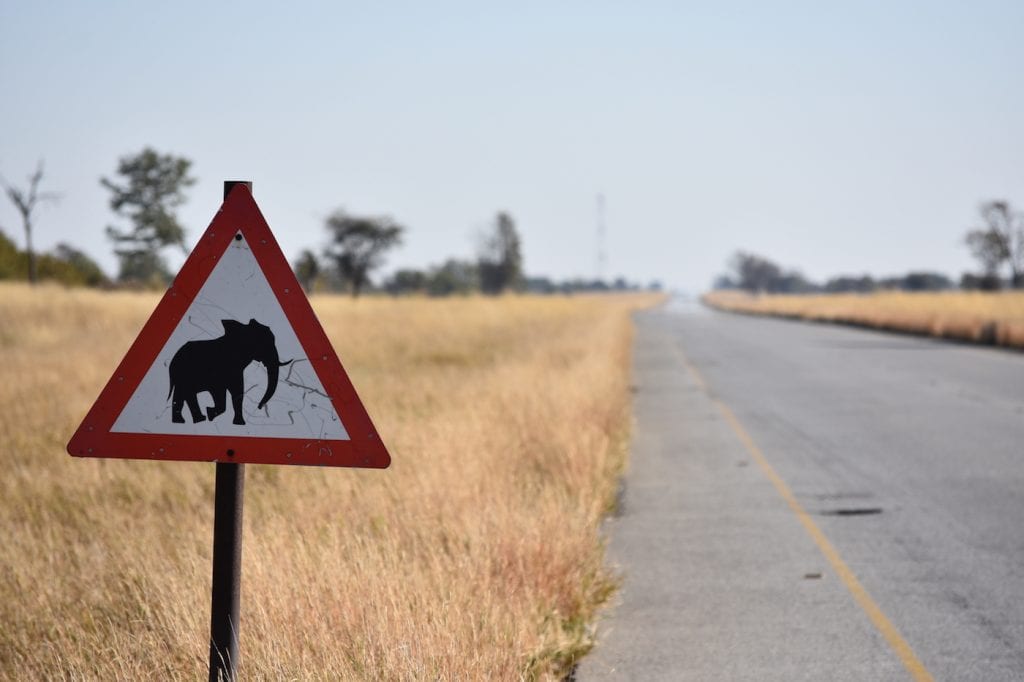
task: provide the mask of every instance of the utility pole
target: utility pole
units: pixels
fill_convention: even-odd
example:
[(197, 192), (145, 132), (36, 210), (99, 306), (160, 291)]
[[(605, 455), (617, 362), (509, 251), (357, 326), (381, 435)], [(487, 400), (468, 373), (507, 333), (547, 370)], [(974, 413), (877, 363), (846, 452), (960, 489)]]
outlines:
[(603, 193), (599, 192), (596, 197), (597, 221), (597, 279), (604, 282), (607, 266), (606, 239), (605, 204), (605, 198)]

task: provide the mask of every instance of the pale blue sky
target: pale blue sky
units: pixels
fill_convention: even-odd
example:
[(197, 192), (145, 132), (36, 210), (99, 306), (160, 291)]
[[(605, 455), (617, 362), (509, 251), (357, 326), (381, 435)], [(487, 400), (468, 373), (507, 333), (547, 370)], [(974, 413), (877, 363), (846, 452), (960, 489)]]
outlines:
[[(512, 212), (522, 232), (528, 272), (564, 277), (596, 274), (595, 195), (607, 195), (608, 273), (697, 291), (705, 288), (737, 247), (759, 252), (818, 279), (841, 272), (887, 274), (928, 267), (956, 275), (973, 265), (961, 240), (981, 200), (999, 196), (1024, 207), (1024, 2), (782, 2), (377, 3), (19, 2), (0, 3), (0, 174), (20, 183), (41, 156), (47, 161), (47, 187), (64, 193), (60, 205), (38, 212), (36, 244), (45, 249), (62, 240), (81, 246), (113, 273), (116, 265), (102, 228), (114, 220), (97, 178), (113, 173), (118, 158), (147, 146), (192, 158), (198, 181), (180, 215), (195, 240), (219, 206), (222, 179), (254, 179), (257, 198), (288, 257), (323, 242), (322, 219), (337, 206), (359, 213), (389, 214), (410, 228), (405, 242), (388, 267), (425, 265), (474, 253), (474, 236), (500, 209)], [(22, 245), (21, 226), (7, 201), (0, 204), (0, 225)]]

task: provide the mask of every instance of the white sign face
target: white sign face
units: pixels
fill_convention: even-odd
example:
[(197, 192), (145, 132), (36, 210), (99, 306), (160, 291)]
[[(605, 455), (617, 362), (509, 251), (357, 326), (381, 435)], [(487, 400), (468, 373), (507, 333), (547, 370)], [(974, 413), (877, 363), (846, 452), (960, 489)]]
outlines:
[[(228, 247), (114, 423), (111, 432), (194, 435), (214, 435), (321, 440), (350, 440), (347, 432), (245, 239), (239, 233)], [(268, 387), (276, 370), (276, 386)]]

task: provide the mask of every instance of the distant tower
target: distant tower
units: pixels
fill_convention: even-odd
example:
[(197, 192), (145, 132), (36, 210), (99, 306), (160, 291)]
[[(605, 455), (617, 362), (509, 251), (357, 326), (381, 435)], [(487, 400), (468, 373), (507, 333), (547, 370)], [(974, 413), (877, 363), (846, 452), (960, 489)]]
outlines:
[(607, 264), (606, 241), (605, 200), (603, 193), (598, 193), (596, 198), (597, 240), (597, 279), (604, 281), (606, 274)]

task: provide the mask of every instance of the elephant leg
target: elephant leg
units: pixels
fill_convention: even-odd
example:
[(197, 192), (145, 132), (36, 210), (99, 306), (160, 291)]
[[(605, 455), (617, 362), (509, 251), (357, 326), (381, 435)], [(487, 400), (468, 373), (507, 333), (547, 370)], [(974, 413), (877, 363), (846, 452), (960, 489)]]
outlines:
[(172, 400), (172, 423), (184, 423), (184, 418), (182, 414), (182, 408), (184, 403), (183, 399), (178, 397), (176, 392)]
[(211, 392), (214, 399), (214, 405), (207, 408), (207, 418), (211, 421), (221, 414), (225, 412), (226, 408), (226, 389), (220, 389)]
[(243, 414), (243, 399), (244, 391), (241, 376), (237, 384), (229, 386), (228, 391), (231, 396), (232, 406), (234, 414), (233, 424), (238, 425), (245, 425)]
[(184, 398), (189, 408), (192, 417), (193, 423), (198, 423), (206, 420), (206, 417), (203, 415), (199, 406), (196, 393), (191, 393)]

